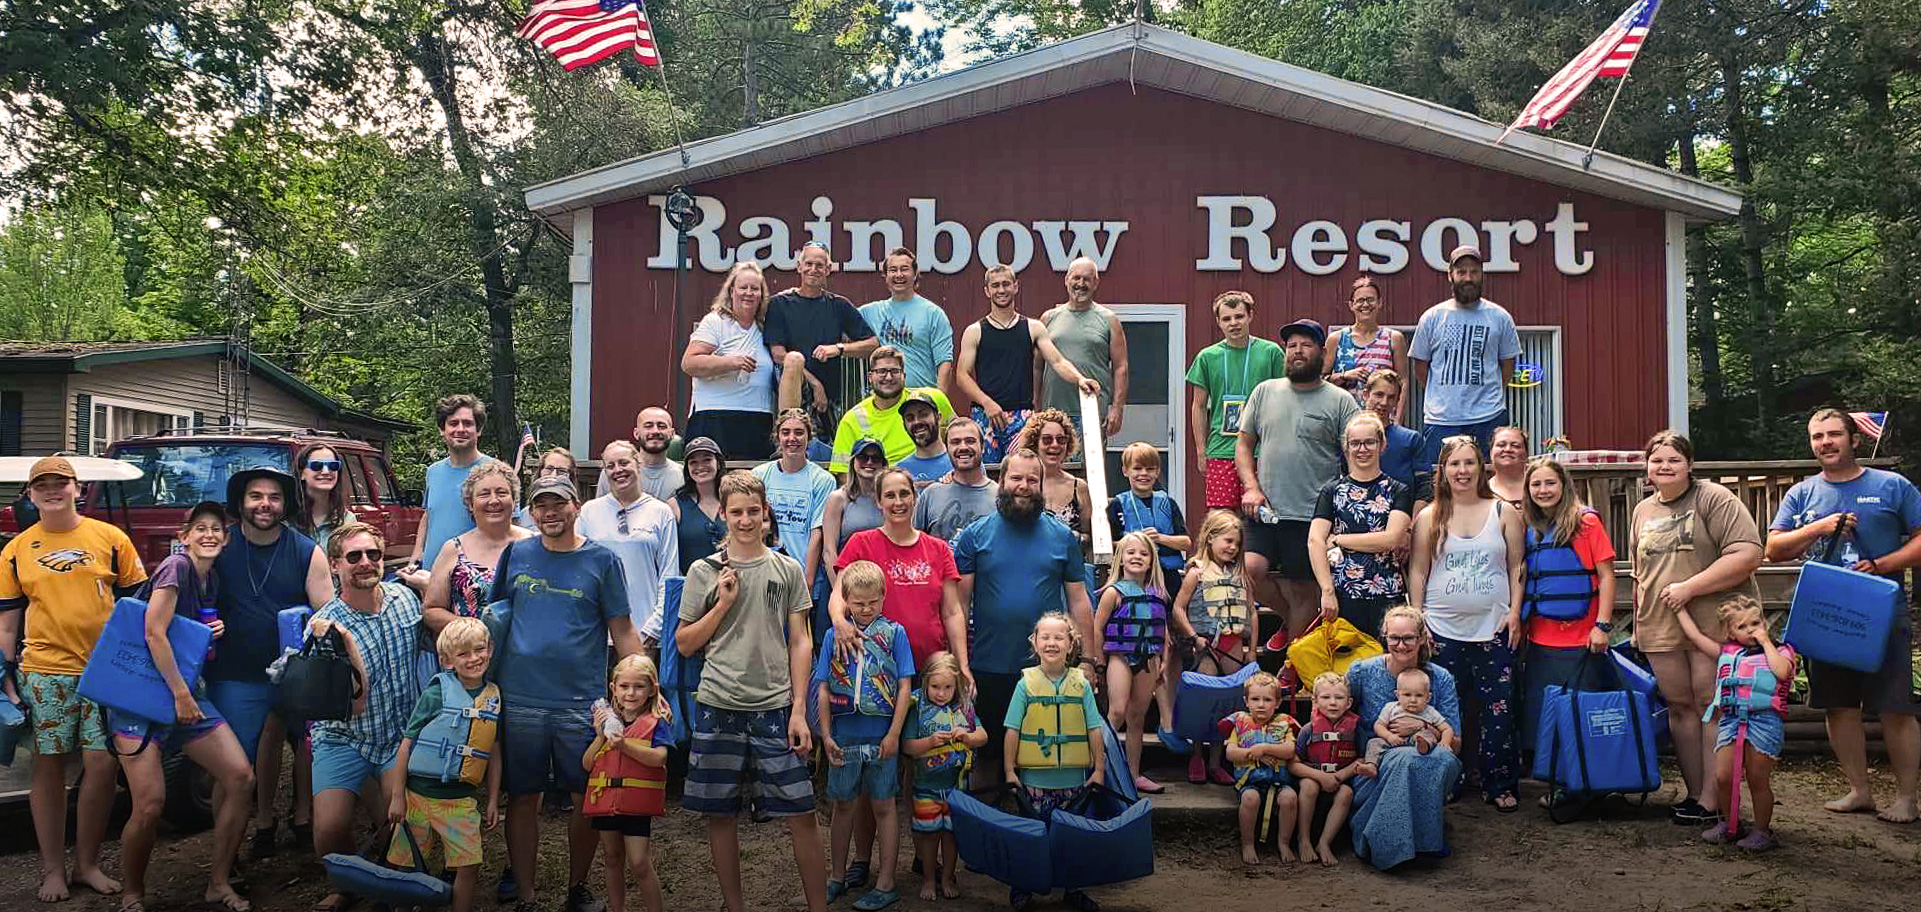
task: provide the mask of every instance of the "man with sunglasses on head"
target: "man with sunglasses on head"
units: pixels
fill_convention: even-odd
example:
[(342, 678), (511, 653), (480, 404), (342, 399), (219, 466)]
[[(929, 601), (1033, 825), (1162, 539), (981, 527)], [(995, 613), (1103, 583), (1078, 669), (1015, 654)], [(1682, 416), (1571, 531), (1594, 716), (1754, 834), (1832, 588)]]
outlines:
[(612, 551), (620, 560), (625, 576), (632, 622), (640, 634), (645, 648), (652, 654), (660, 638), (662, 580), (679, 573), (678, 524), (669, 504), (643, 489), (638, 448), (624, 440), (615, 440), (603, 449), (602, 460), (610, 491), (581, 506), (576, 528), (580, 535)]
[(824, 438), (835, 417), (855, 393), (847, 393), (848, 378), (842, 376), (846, 359), (864, 357), (880, 345), (872, 328), (851, 301), (826, 289), (834, 267), (828, 249), (818, 241), (808, 241), (796, 255), (796, 271), (800, 279), (800, 287), (787, 289), (768, 300), (763, 333), (779, 371), (778, 411), (808, 406), (816, 433)]
[(888, 464), (896, 464), (916, 451), (916, 444), (901, 415), (901, 410), (908, 393), (931, 400), (938, 409), (940, 423), (955, 417), (948, 398), (940, 390), (929, 387), (908, 387), (905, 382), (905, 357), (900, 351), (883, 345), (875, 350), (869, 360), (868, 380), (873, 394), (848, 409), (837, 428), (830, 470), (843, 475), (848, 469), (854, 441), (870, 436), (880, 441), (886, 452)]

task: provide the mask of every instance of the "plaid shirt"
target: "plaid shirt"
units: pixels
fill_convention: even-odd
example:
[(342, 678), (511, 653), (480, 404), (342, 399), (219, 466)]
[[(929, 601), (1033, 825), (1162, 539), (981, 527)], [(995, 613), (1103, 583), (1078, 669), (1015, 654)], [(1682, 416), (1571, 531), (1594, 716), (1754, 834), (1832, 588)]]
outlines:
[(416, 669), (417, 631), (422, 618), (421, 602), (405, 584), (387, 582), (380, 585), (382, 608), (377, 614), (362, 614), (335, 597), (315, 615), (332, 621), (352, 637), (360, 650), (367, 676), (367, 703), (364, 711), (347, 721), (314, 722), (313, 733), (315, 741), (351, 744), (367, 761), (378, 764), (391, 760), (404, 736), (405, 726), (422, 690)]

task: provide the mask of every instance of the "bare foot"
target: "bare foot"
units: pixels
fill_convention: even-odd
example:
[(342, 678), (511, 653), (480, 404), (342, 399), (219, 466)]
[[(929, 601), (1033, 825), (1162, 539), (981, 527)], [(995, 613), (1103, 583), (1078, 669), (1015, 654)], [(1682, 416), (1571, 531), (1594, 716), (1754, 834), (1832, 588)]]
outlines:
[(107, 876), (97, 868), (86, 870), (75, 870), (73, 879), (74, 883), (102, 895), (115, 895), (121, 893), (122, 887), (119, 882)]
[(230, 912), (251, 912), (252, 908), (251, 902), (240, 895), (229, 885), (224, 885), (217, 887), (209, 887), (202, 896), (207, 903), (220, 905)]
[(139, 895), (123, 893), (118, 912), (145, 912), (143, 897)]
[(53, 903), (67, 901), (70, 897), (69, 887), (64, 870), (46, 873), (37, 894), (38, 900), (44, 903)]
[(959, 887), (957, 878), (950, 874), (943, 880), (942, 887), (942, 895), (948, 899), (958, 899), (961, 895), (961, 891)]
[(1278, 846), (1281, 864), (1290, 864), (1295, 863), (1298, 859), (1292, 848), (1287, 843), (1283, 842)]
[(1915, 800), (1910, 798), (1897, 799), (1894, 804), (1877, 815), (1878, 819), (1884, 822), (1899, 824), (1911, 824), (1917, 820), (1917, 808)]
[(1297, 851), (1301, 860), (1310, 864), (1317, 863), (1319, 859), (1314, 849), (1310, 843), (1303, 841), (1298, 846)]
[(936, 896), (935, 891), (935, 886), (933, 880), (931, 879), (925, 879), (919, 892), (919, 896), (921, 900), (930, 902), (935, 900)]
[(1321, 864), (1326, 867), (1333, 867), (1338, 864), (1333, 846), (1329, 843), (1324, 842), (1318, 846), (1318, 853)]
[(1243, 845), (1241, 853), (1241, 858), (1244, 864), (1248, 866), (1257, 866), (1260, 862), (1257, 853), (1254, 847), (1250, 845)]
[(1875, 811), (1875, 804), (1871, 794), (1864, 794), (1852, 789), (1840, 798), (1824, 803), (1823, 808), (1828, 811), (1836, 813), (1866, 813)]

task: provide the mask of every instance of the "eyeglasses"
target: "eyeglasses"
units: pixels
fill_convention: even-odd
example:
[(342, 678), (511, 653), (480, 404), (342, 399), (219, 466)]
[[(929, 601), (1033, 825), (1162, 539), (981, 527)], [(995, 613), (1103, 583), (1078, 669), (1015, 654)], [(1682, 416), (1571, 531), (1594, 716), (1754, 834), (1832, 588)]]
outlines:
[(538, 471), (538, 475), (542, 477), (551, 476), (565, 476), (569, 475), (571, 471), (568, 467), (542, 465)]
[(1049, 435), (1043, 434), (1038, 436), (1038, 442), (1042, 444), (1071, 444), (1073, 438), (1068, 435)]
[(879, 376), (897, 376), (905, 374), (903, 368), (888, 368), (874, 367), (870, 369), (870, 373)]
[(1378, 439), (1351, 439), (1347, 441), (1347, 446), (1351, 449), (1374, 449), (1378, 448), (1382, 445), (1382, 441)]
[(337, 473), (341, 470), (343, 463), (339, 460), (327, 460), (309, 459), (305, 465), (306, 469), (317, 473), (322, 472), (332, 472)]
[(885, 454), (867, 451), (852, 456), (855, 461), (872, 461), (885, 463), (886, 459)]
[(351, 551), (344, 551), (340, 558), (350, 565), (358, 565), (362, 563), (379, 563), (383, 558), (383, 552), (378, 549), (371, 548)]
[(1411, 645), (1419, 642), (1421, 638), (1417, 635), (1388, 635), (1383, 638), (1389, 645)]

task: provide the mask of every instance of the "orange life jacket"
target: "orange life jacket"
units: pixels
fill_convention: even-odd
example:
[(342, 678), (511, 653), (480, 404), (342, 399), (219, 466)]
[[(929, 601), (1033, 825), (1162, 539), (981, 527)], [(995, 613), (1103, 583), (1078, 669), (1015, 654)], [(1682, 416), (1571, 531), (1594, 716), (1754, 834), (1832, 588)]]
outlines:
[[(619, 815), (652, 817), (664, 815), (667, 767), (644, 764), (621, 750), (607, 747), (596, 757), (589, 771), (583, 812), (586, 817)], [(659, 720), (652, 714), (644, 714), (626, 728), (622, 736), (628, 740), (651, 741)]]

